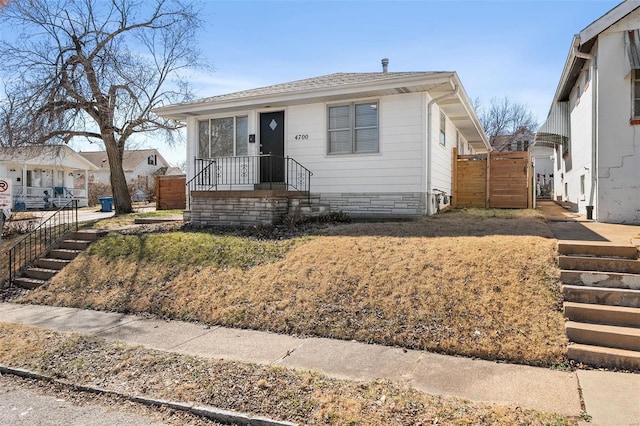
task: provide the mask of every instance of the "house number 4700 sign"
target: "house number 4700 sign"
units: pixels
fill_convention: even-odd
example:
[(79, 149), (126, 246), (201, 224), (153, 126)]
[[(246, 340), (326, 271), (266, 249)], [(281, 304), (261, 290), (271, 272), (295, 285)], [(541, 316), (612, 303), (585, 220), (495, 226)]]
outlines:
[(298, 134), (296, 135), (295, 136), (295, 140), (307, 140), (309, 139), (309, 135), (307, 134)]

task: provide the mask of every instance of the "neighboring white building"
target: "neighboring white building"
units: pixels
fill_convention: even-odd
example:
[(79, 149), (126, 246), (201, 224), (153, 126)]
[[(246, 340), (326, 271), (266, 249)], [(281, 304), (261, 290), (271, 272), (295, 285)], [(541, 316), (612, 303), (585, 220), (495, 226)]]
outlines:
[(628, 0), (617, 6), (574, 36), (547, 120), (537, 132), (536, 143), (555, 146), (555, 198), (570, 204), (583, 215), (593, 210), (593, 218), (601, 222), (640, 224), (640, 90), (640, 0)]
[(88, 198), (87, 175), (96, 169), (95, 166), (66, 145), (40, 145), (36, 146), (7, 148), (0, 148), (0, 176), (12, 178), (13, 190), (14, 208), (45, 208), (45, 191), (47, 191), (49, 201), (59, 207), (71, 199), (77, 199), (80, 207), (87, 206)]
[[(187, 123), (187, 182), (202, 170), (202, 159), (215, 161), (215, 186), (217, 190), (253, 190), (281, 184), (280, 188), (290, 190), (306, 179), (297, 167), (294, 172), (288, 165), (298, 163), (312, 173), (309, 191), (332, 209), (356, 215), (421, 215), (435, 213), (438, 190), (452, 194), (452, 155), (454, 146), (466, 153), (483, 153), (490, 149), (487, 138), (456, 72), (387, 72), (384, 60), (382, 73), (339, 73), (213, 97), (187, 103), (158, 108), (155, 113)], [(275, 158), (290, 157), (274, 166), (264, 156), (270, 154)]]
[[(144, 149), (140, 150), (125, 150), (123, 153), (123, 168), (126, 180), (129, 184), (141, 181), (147, 182), (147, 186), (152, 184), (153, 179), (157, 175), (164, 175), (166, 170), (171, 166), (168, 163), (156, 149)], [(110, 184), (110, 169), (106, 151), (82, 151), (78, 153), (91, 162), (96, 165), (97, 169), (90, 174), (90, 181), (98, 183)]]

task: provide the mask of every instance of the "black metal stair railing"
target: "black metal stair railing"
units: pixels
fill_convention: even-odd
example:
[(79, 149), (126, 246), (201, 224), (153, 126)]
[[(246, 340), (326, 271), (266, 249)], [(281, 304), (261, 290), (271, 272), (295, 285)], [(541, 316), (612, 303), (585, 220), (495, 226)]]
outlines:
[(30, 265), (44, 254), (66, 234), (71, 231), (78, 231), (78, 199), (71, 199), (65, 205), (61, 207), (37, 227), (14, 245), (7, 252), (9, 259), (9, 275), (8, 284), (10, 287), (21, 271)]
[(194, 176), (187, 184), (189, 193), (189, 205), (191, 191), (206, 190), (233, 189), (244, 186), (252, 186), (259, 185), (266, 189), (274, 189), (293, 190), (309, 196), (310, 192), (310, 183), (313, 173), (293, 158), (262, 154), (264, 155), (250, 156), (222, 157), (203, 159), (196, 159), (195, 165)]
[(187, 209), (191, 209), (191, 195), (192, 191), (208, 191), (216, 188), (216, 178), (215, 169), (216, 161), (211, 159), (195, 159), (194, 169), (195, 173), (193, 178), (189, 180), (186, 184), (188, 191), (187, 198), (188, 202)]

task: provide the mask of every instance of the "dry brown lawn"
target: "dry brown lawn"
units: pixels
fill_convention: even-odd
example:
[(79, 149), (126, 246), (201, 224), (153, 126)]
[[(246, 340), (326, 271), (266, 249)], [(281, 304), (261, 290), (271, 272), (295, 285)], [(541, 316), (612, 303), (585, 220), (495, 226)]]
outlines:
[[(150, 313), (162, 317), (283, 333), (347, 339), (468, 356), (547, 366), (565, 361), (566, 347), (555, 245), (546, 223), (535, 211), (498, 211), (469, 210), (451, 212), (414, 221), (358, 223), (325, 227), (314, 236), (288, 242), (286, 255), (247, 267), (204, 264), (191, 265), (140, 252), (120, 253), (115, 248), (102, 255), (81, 255), (48, 285), (22, 298), (24, 302), (71, 306), (129, 313)], [(148, 236), (129, 236), (128, 244), (151, 251)], [(179, 234), (172, 250), (177, 253), (189, 251), (189, 238)], [(202, 245), (199, 250), (217, 251), (220, 247)]]
[(342, 425), (439, 424), (474, 425), (482, 424), (505, 425), (576, 425), (576, 419), (512, 407), (501, 407), (450, 397), (428, 395), (404, 386), (386, 381), (359, 382), (331, 379), (317, 373), (294, 371), (278, 367), (258, 366), (220, 360), (208, 360), (108, 342), (101, 338), (64, 334), (32, 327), (0, 323), (0, 363), (14, 367), (24, 368), (73, 384), (103, 388), (129, 395), (141, 395), (165, 400), (189, 402), (195, 405), (207, 405), (311, 425), (318, 424)]

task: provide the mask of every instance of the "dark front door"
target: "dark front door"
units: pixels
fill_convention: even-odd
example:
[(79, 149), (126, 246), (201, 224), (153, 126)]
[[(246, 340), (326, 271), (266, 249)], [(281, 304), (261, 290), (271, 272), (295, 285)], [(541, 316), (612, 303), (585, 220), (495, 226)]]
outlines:
[(260, 181), (264, 183), (285, 183), (284, 140), (284, 111), (279, 112), (265, 113), (260, 114), (260, 154), (271, 154), (271, 157), (262, 157), (260, 163)]

